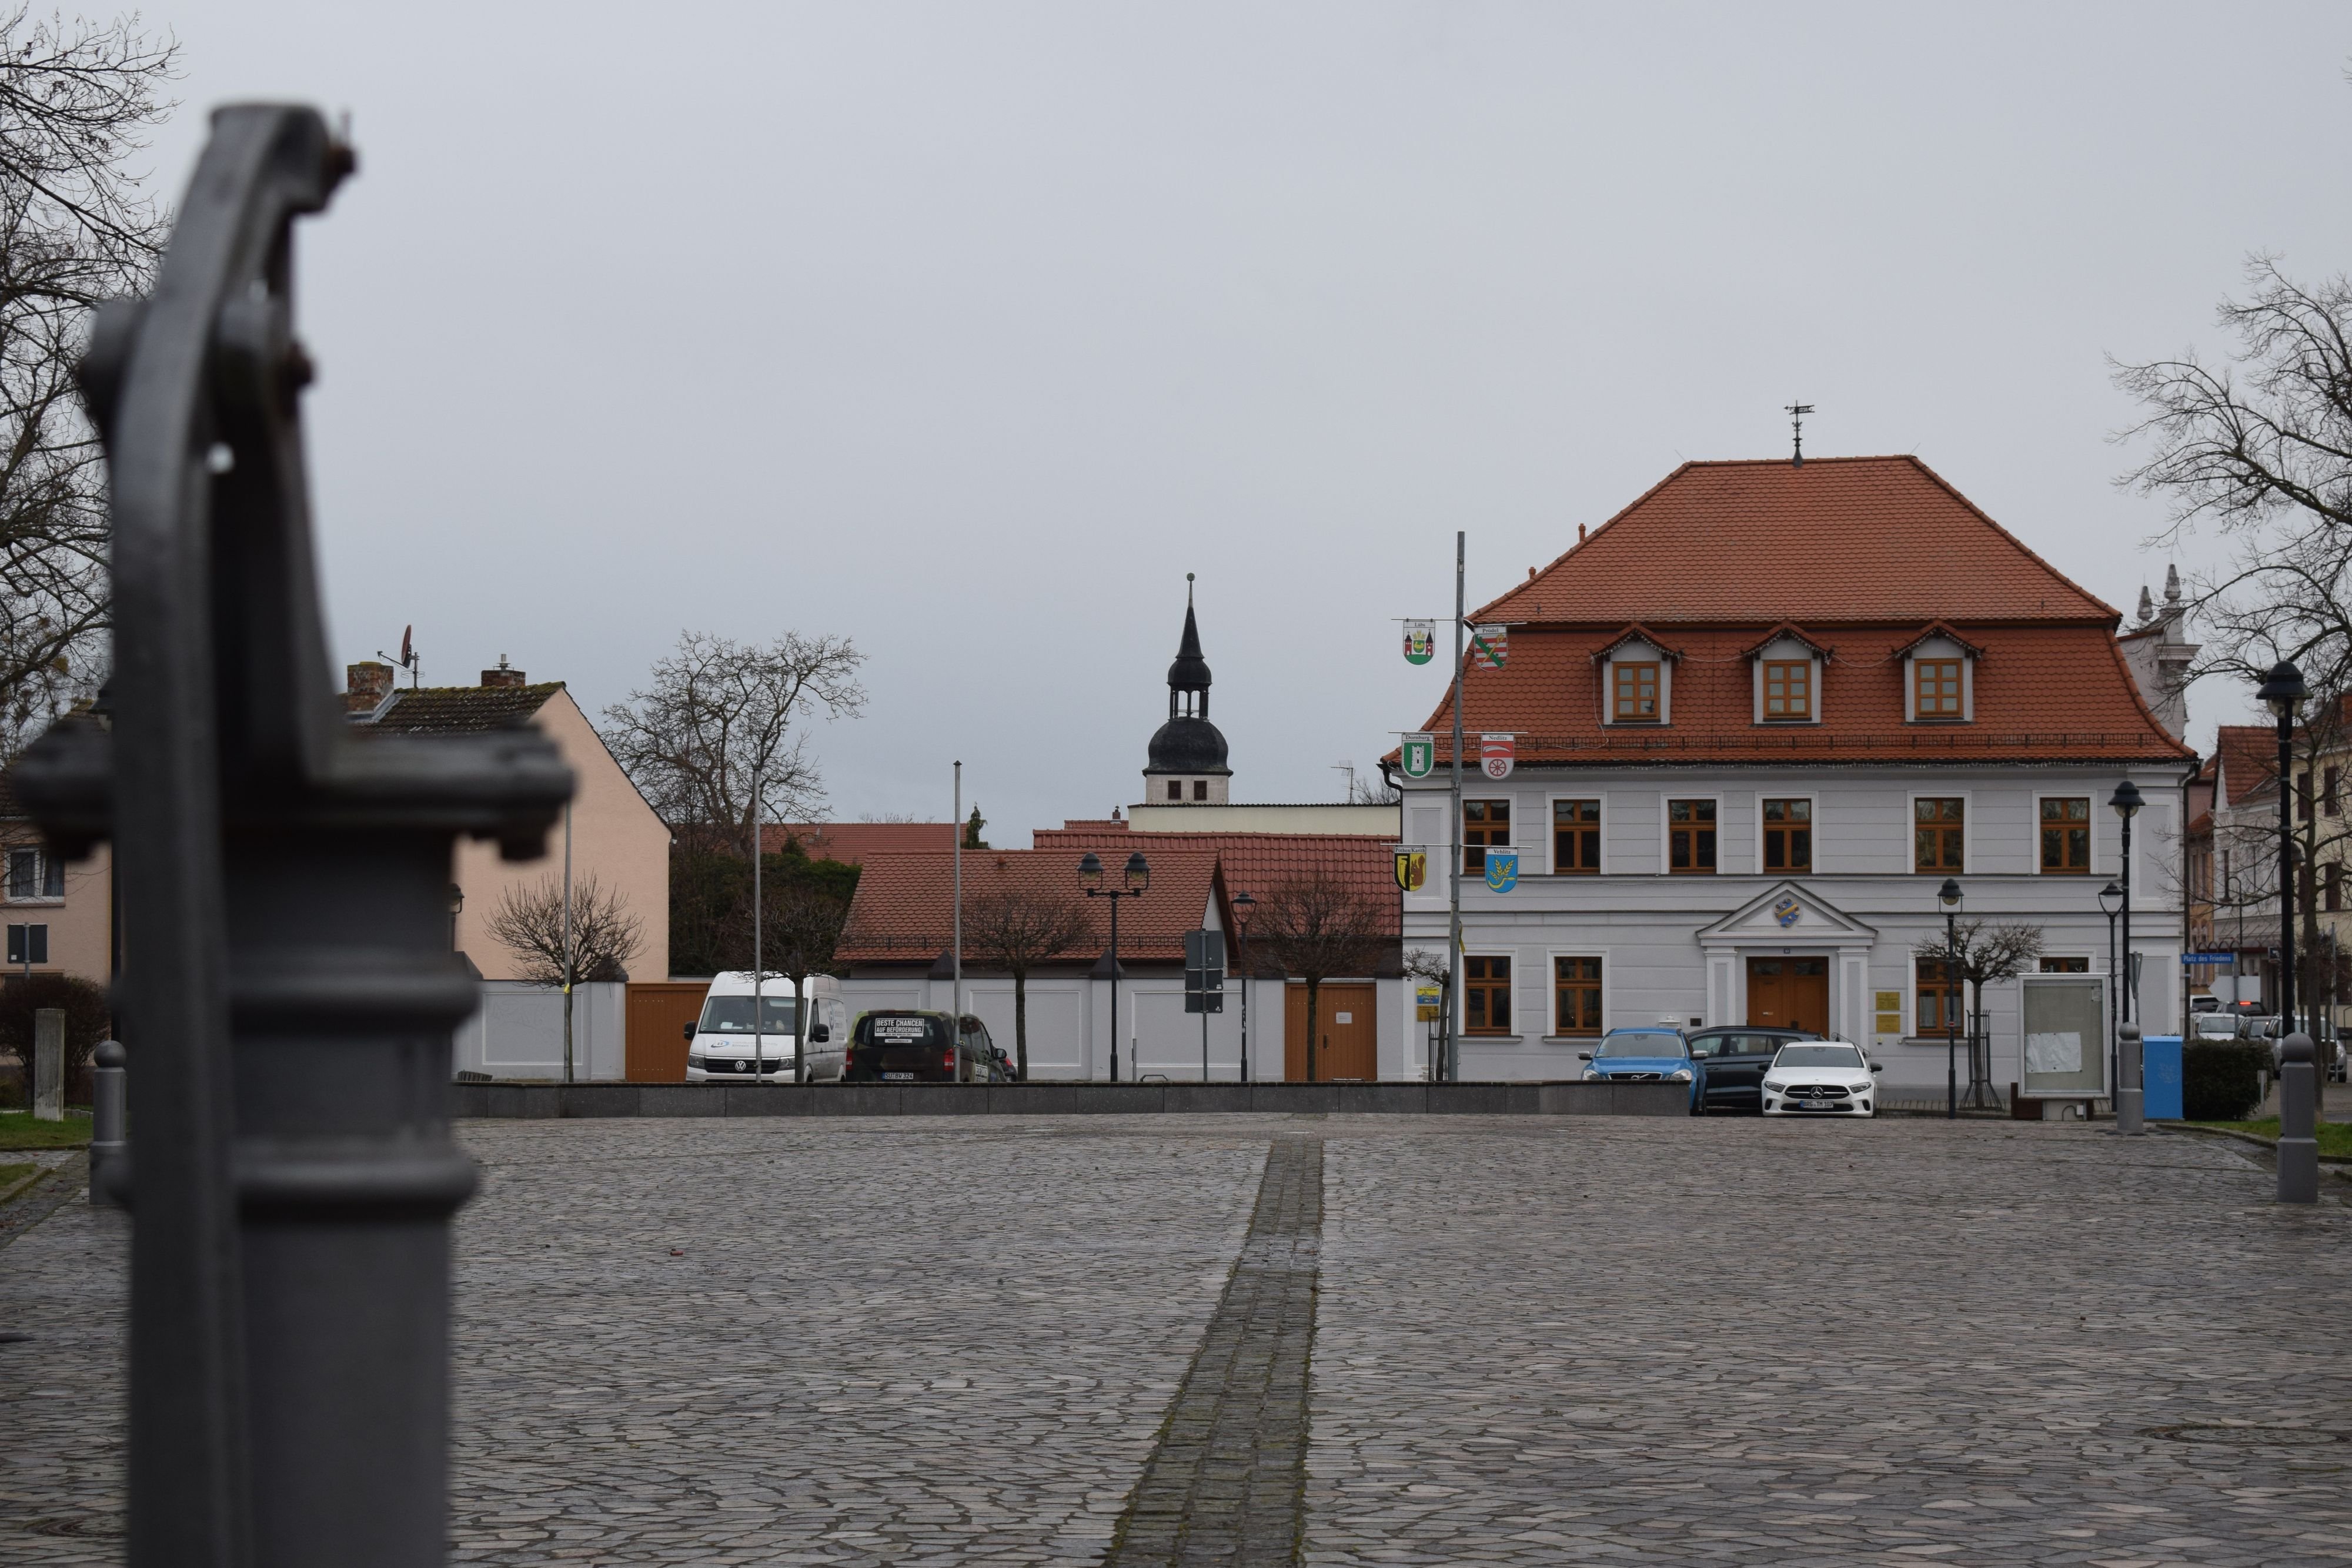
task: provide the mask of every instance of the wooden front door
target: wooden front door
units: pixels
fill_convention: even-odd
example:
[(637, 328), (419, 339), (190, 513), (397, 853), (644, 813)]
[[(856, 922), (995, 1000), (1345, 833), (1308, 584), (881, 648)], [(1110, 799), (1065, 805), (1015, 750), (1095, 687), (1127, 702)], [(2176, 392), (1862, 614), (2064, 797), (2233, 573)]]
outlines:
[(697, 982), (631, 982), (626, 988), (625, 1029), (625, 1072), (629, 1082), (685, 1082), (688, 1043), (684, 1035), (684, 1025), (698, 1019), (709, 983)]
[[(1325, 983), (1317, 989), (1318, 1040), (1314, 1077), (1317, 1082), (1345, 1080), (1372, 1081), (1378, 1077), (1375, 1025), (1376, 987), (1369, 983)], [(1286, 988), (1286, 1080), (1294, 1082), (1307, 1081), (1307, 988), (1303, 982), (1292, 982)]]
[(1827, 1033), (1828, 988), (1827, 959), (1817, 956), (1767, 958), (1752, 957), (1748, 960), (1748, 1022), (1750, 1026), (1801, 1030), (1818, 1033)]

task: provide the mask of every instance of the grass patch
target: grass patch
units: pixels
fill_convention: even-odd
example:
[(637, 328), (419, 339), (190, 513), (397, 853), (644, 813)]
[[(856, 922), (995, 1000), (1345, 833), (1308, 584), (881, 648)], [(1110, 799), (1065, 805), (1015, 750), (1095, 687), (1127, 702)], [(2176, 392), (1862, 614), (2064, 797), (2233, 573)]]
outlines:
[(38, 1121), (28, 1112), (0, 1112), (0, 1151), (77, 1147), (86, 1146), (91, 1140), (91, 1121), (88, 1113), (68, 1111), (63, 1122)]
[[(2352, 1123), (2322, 1123), (2315, 1129), (2318, 1153), (2323, 1156), (2352, 1158)], [(2274, 1116), (2252, 1121), (2192, 1123), (2187, 1125), (2211, 1127), (2247, 1134), (2274, 1141), (2280, 1134), (2280, 1119)]]
[(0, 1193), (6, 1193), (37, 1170), (37, 1166), (30, 1163), (0, 1163)]

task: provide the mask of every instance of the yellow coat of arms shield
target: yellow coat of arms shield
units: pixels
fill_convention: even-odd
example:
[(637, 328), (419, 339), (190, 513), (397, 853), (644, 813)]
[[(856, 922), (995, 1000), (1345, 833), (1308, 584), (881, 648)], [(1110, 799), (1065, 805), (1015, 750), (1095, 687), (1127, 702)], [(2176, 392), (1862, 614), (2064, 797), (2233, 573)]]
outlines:
[(1402, 890), (1408, 893), (1418, 891), (1424, 885), (1426, 878), (1426, 851), (1400, 851), (1394, 856), (1396, 882)]

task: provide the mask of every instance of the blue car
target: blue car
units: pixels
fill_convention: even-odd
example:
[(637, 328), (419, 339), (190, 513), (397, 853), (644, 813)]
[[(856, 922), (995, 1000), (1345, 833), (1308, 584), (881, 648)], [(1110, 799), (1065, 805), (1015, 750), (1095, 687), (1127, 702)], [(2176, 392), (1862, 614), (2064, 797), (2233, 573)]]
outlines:
[(1580, 1060), (1587, 1063), (1582, 1077), (1587, 1081), (1676, 1082), (1690, 1084), (1692, 1107), (1696, 1113), (1700, 1103), (1697, 1064), (1692, 1060), (1683, 1031), (1668, 1026), (1611, 1029), (1593, 1051), (1580, 1053)]

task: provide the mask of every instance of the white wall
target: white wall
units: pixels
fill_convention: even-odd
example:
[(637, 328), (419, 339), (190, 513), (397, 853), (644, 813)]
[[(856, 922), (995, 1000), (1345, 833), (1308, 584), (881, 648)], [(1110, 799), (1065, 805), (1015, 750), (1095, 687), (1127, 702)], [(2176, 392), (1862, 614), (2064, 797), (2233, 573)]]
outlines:
[[(561, 990), (519, 981), (491, 980), (481, 983), (481, 1008), (455, 1031), (453, 1071), (484, 1072), (497, 1079), (562, 1080), (563, 1072), (563, 999)], [(615, 982), (578, 985), (573, 992), (573, 1061), (575, 1081), (620, 1081), (625, 1077), (625, 1030), (626, 986)]]

